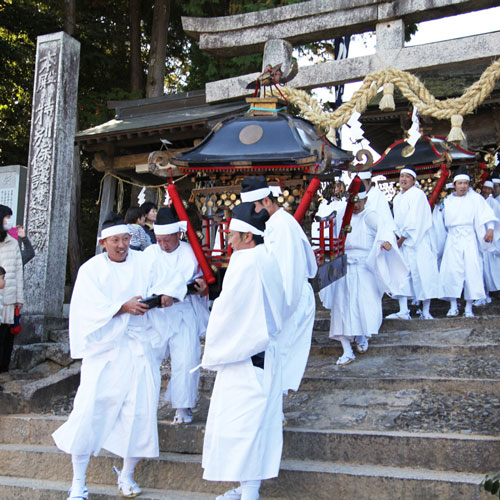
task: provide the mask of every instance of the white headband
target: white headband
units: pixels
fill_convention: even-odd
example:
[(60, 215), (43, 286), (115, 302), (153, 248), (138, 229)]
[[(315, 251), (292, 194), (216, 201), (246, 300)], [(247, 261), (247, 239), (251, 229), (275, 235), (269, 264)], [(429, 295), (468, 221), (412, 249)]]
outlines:
[(173, 234), (179, 231), (186, 232), (187, 228), (187, 221), (179, 221), (169, 224), (160, 225), (156, 224), (153, 224), (154, 230), (155, 235), (166, 235)]
[(233, 217), (230, 222), (229, 229), (232, 230), (242, 232), (250, 232), (256, 235), (263, 236), (264, 232), (259, 230), (253, 226), (244, 221), (237, 219)]
[(271, 193), (271, 189), (268, 187), (258, 189), (254, 190), (240, 193), (241, 201), (244, 202), (252, 202), (259, 201), (267, 197)]
[(367, 198), (368, 194), (368, 192), (364, 191), (362, 192), (357, 194), (359, 200), (361, 200)]
[(372, 175), (372, 172), (370, 171), (362, 171), (357, 174), (360, 179), (362, 179), (366, 180), (371, 179)]
[(402, 170), (401, 168), (400, 174), (404, 173), (405, 174), (411, 175), (412, 177), (416, 179), (417, 178), (417, 174), (412, 170), (407, 168), (403, 168)]
[(470, 182), (470, 176), (467, 174), (458, 174), (457, 176), (456, 174), (453, 180), (453, 184), (454, 183), (461, 180), (465, 180), (469, 182)]
[(490, 180), (486, 180), (483, 185), (484, 187), (488, 187), (492, 189), (494, 188), (494, 183)]
[(116, 225), (103, 229), (101, 229), (101, 234), (98, 239), (100, 240), (108, 238), (108, 237), (126, 233), (127, 234), (131, 234), (129, 229), (127, 225), (125, 224), (118, 224), (120, 225)]
[(493, 183), (500, 184), (500, 178), (493, 178), (492, 181)]
[(269, 188), (273, 196), (274, 197), (276, 198), (283, 193), (280, 186), (278, 185), (271, 185), (273, 186), (269, 186)]

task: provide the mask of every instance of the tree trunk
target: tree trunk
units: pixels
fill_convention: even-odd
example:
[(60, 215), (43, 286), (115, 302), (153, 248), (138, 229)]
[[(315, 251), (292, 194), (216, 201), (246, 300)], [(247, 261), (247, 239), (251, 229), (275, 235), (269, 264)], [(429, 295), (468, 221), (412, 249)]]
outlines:
[(143, 79), (141, 59), (141, 27), (140, 6), (141, 0), (129, 0), (129, 14), (130, 36), (130, 87), (131, 91), (143, 91)]
[(64, 25), (63, 29), (68, 35), (73, 36), (75, 32), (76, 22), (76, 0), (64, 0)]
[[(80, 238), (80, 211), (81, 189), (81, 178), (80, 151), (78, 146), (74, 146), (73, 171), (73, 182), (71, 189), (70, 215), (68, 245), (69, 265), (69, 271), (71, 283), (74, 284), (78, 270), (82, 262), (82, 248)], [(71, 36), (75, 35), (76, 23), (76, 0), (64, 0), (64, 31)], [(78, 116), (77, 114), (76, 125), (76, 132), (78, 129)]]
[(154, 7), (152, 34), (150, 48), (148, 72), (146, 91), (146, 97), (154, 97), (163, 95), (165, 74), (166, 44), (170, 10), (170, 0), (155, 0)]

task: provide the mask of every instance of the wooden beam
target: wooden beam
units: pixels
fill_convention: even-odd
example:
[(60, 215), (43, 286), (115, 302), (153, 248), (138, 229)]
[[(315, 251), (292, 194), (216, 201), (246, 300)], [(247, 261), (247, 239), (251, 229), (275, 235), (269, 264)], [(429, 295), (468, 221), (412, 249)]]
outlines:
[[(107, 216), (113, 209), (114, 201), (116, 192), (117, 180), (115, 177), (107, 176), (103, 181), (101, 198), (100, 207), (100, 211), (98, 227), (98, 236), (101, 230), (103, 222), (105, 221)], [(96, 250), (96, 254), (102, 253), (102, 248), (97, 242)]]

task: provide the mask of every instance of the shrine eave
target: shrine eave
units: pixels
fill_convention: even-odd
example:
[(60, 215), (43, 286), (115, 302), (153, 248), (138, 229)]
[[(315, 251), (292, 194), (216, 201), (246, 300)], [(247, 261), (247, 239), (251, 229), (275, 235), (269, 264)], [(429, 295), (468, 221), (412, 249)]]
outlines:
[(213, 120), (217, 121), (232, 114), (241, 112), (247, 109), (248, 105), (244, 102), (218, 104), (206, 104), (185, 109), (178, 109), (135, 116), (128, 116), (121, 118), (115, 118), (104, 123), (78, 132), (75, 138), (75, 142), (86, 144), (102, 142), (110, 142), (135, 137), (155, 135), (159, 132), (166, 133), (177, 130), (204, 128), (208, 122)]
[(449, 143), (443, 137), (436, 137), (422, 136), (417, 142), (413, 151), (409, 150), (408, 145), (404, 140), (399, 140), (387, 148), (383, 155), (373, 165), (373, 174), (383, 174), (394, 173), (404, 166), (415, 166), (419, 165), (428, 167), (434, 165), (437, 169), (440, 163), (446, 163), (445, 155), (449, 154), (451, 157), (452, 164), (476, 162), (476, 157), (475, 153)]

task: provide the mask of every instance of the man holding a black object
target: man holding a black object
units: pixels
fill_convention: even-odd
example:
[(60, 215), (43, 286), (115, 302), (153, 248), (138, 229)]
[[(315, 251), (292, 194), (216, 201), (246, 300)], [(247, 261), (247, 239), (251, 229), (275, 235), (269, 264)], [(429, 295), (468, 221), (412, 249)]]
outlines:
[(164, 399), (176, 409), (174, 423), (192, 423), (192, 409), (196, 404), (198, 394), (199, 372), (190, 373), (191, 370), (199, 364), (201, 355), (200, 336), (204, 336), (209, 315), (207, 289), (207, 285), (203, 278), (198, 262), (189, 243), (180, 240), (181, 232), (186, 231), (186, 221), (180, 221), (172, 208), (164, 207), (159, 210), (154, 226), (154, 230), (157, 243), (147, 248), (144, 253), (145, 257), (150, 260), (153, 267), (159, 271), (175, 270), (181, 274), (188, 288), (188, 294), (184, 301), (174, 304), (171, 308), (158, 311), (157, 315), (163, 317), (163, 326), (166, 339), (164, 358), (171, 357), (171, 376)]
[(123, 458), (123, 468), (118, 474), (118, 486), (122, 496), (133, 498), (142, 492), (133, 478), (134, 469), (140, 458), (158, 456), (157, 408), (161, 381), (160, 368), (164, 344), (163, 324), (157, 313), (160, 309), (151, 309), (142, 299), (154, 295), (159, 296), (160, 307), (171, 306), (174, 299), (183, 300), (186, 293), (186, 285), (179, 273), (171, 269), (155, 269), (141, 251), (129, 250), (130, 236), (127, 226), (121, 218), (113, 215), (103, 225), (99, 242), (107, 251), (90, 259), (79, 270), (70, 306), (69, 329), (71, 354), (74, 359), (82, 358), (81, 380), (72, 411), (66, 423), (52, 434), (57, 447), (73, 456), (73, 481), (68, 499), (86, 499), (88, 495), (85, 479), (90, 454), (98, 455), (102, 447)]

